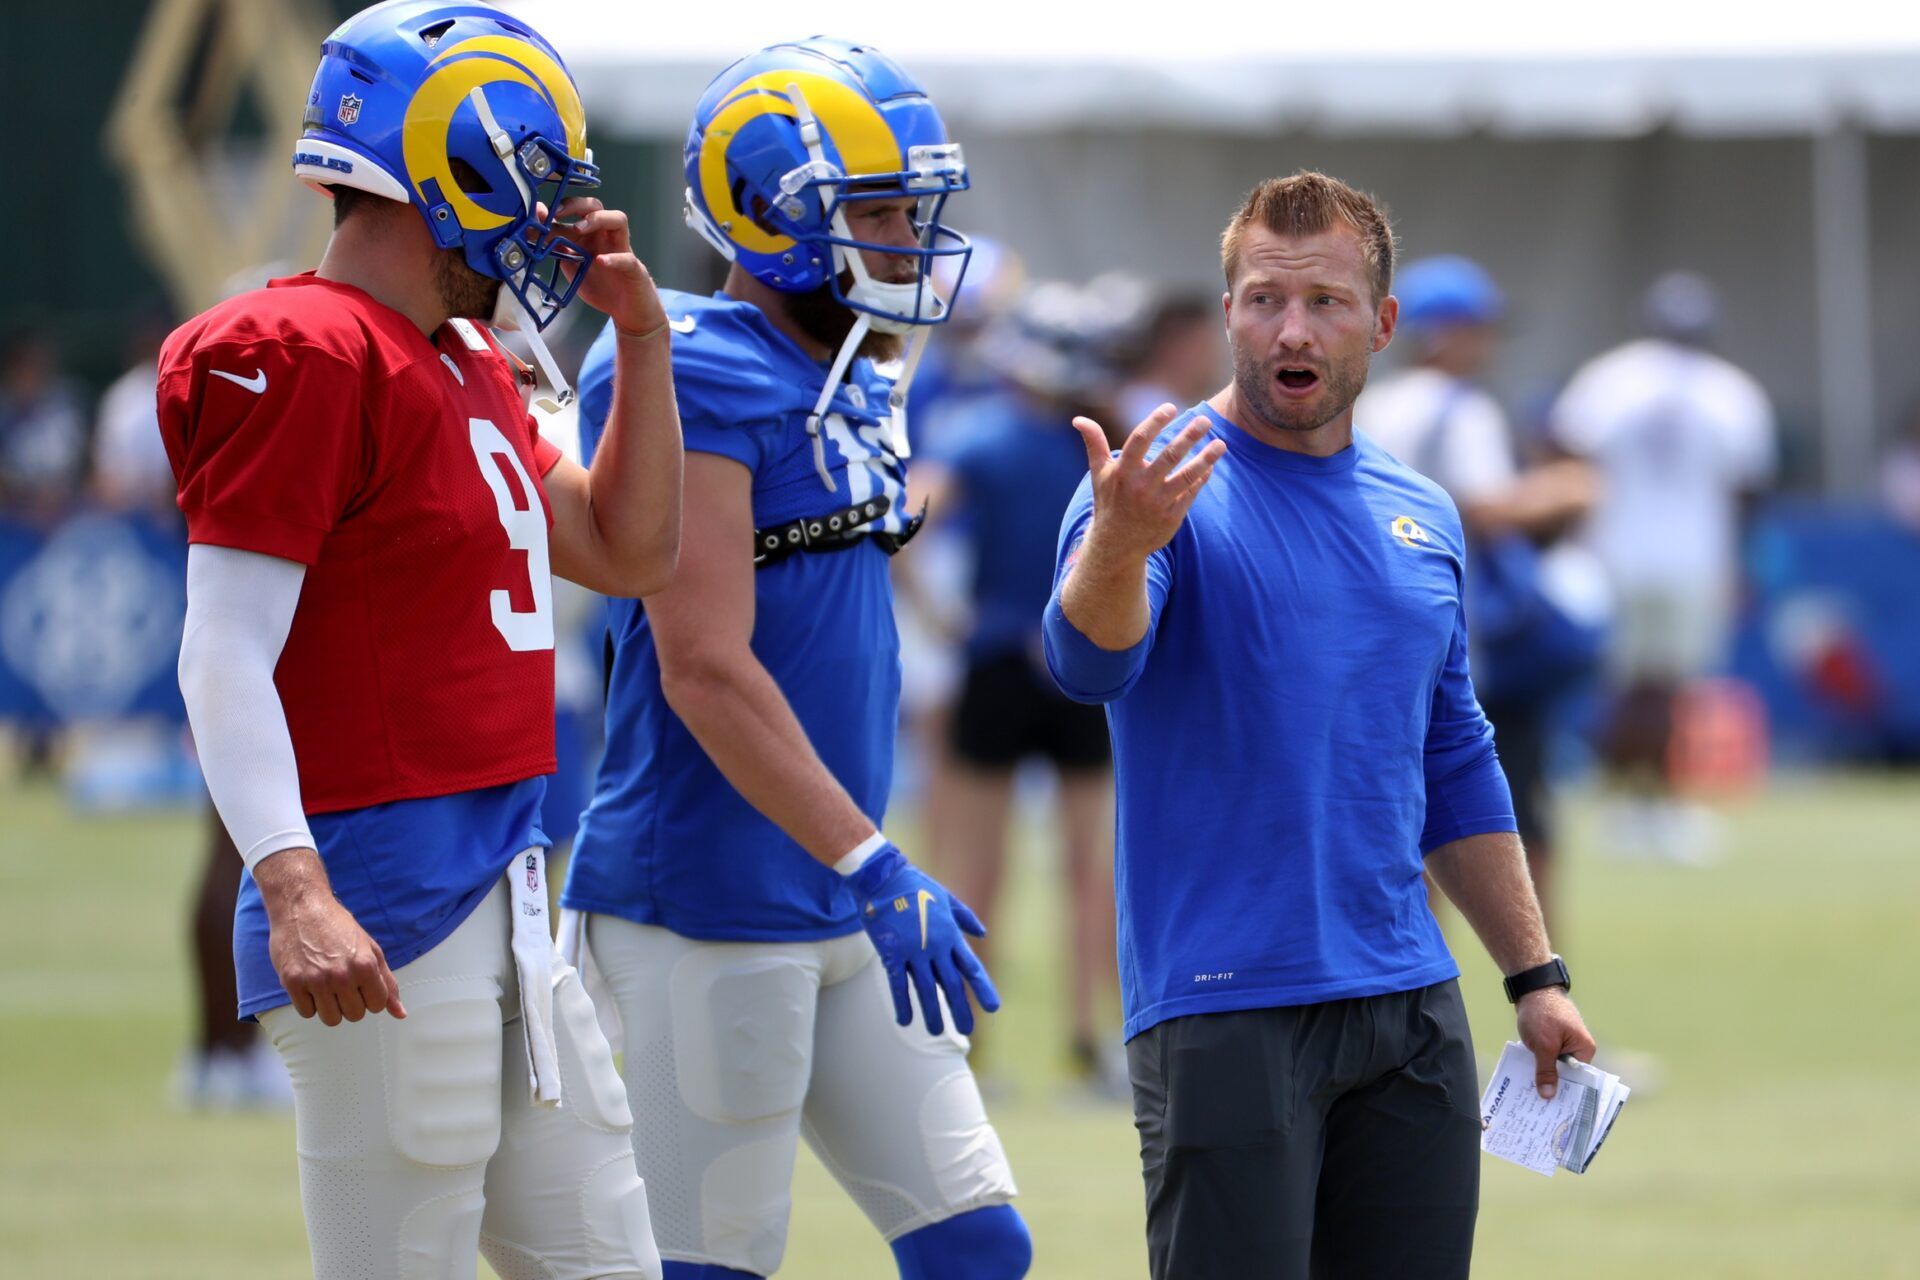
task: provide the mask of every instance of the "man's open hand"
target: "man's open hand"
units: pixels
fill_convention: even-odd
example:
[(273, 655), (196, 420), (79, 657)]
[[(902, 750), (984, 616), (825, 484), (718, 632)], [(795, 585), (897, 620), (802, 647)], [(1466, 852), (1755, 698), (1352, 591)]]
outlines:
[(1113, 454), (1103, 429), (1091, 419), (1079, 416), (1072, 421), (1086, 448), (1093, 489), (1093, 522), (1088, 541), (1098, 540), (1103, 551), (1112, 555), (1144, 557), (1166, 545), (1173, 537), (1227, 445), (1215, 439), (1184, 465), (1180, 463), (1206, 435), (1211, 425), (1204, 417), (1196, 417), (1151, 460), (1146, 457), (1151, 444), (1178, 412), (1172, 404), (1164, 404), (1134, 428), (1117, 455)]

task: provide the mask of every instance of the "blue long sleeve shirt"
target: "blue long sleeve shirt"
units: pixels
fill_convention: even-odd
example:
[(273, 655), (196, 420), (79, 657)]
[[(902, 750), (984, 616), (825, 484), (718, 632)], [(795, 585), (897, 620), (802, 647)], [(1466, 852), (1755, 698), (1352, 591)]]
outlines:
[(1515, 829), (1510, 794), (1470, 679), (1461, 604), (1464, 544), (1457, 512), (1443, 491), (1363, 438), (1324, 459), (1273, 448), (1201, 405), (1168, 424), (1157, 450), (1201, 411), (1228, 448), (1173, 540), (1148, 560), (1149, 632), (1129, 651), (1103, 651), (1065, 619), (1058, 592), (1092, 521), (1091, 484), (1083, 483), (1064, 519), (1044, 635), (1049, 670), (1069, 697), (1107, 704), (1116, 767), (1118, 944), (1127, 1038), (1175, 1015), (1313, 1003), (1416, 989), (1459, 973), (1426, 901), (1423, 854), (1463, 836)]

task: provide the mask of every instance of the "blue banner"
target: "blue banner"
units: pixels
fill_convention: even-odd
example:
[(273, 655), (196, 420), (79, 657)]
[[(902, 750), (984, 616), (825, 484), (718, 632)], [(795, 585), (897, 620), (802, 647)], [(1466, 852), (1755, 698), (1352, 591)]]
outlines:
[(185, 717), (175, 673), (185, 605), (185, 537), (177, 522), (132, 515), (82, 512), (47, 530), (0, 518), (0, 718), (39, 726), (144, 716), (182, 722)]
[(1737, 638), (1731, 672), (1753, 684), (1766, 701), (1774, 742), (1787, 759), (1912, 760), (1920, 757), (1920, 535), (1876, 510), (1809, 503), (1775, 505), (1758, 521), (1747, 542), (1747, 570), (1754, 593)]

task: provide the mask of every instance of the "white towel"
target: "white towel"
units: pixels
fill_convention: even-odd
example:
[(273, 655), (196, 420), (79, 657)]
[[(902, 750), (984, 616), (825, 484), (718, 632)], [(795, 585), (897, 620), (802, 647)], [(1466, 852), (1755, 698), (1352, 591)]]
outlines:
[(601, 971), (593, 959), (587, 938), (587, 912), (562, 907), (559, 914), (558, 942), (560, 958), (580, 974), (583, 986), (592, 1001), (600, 1028), (614, 1052), (621, 1053), (623, 1046), (623, 1028), (618, 1007)]
[(518, 857), (508, 873), (512, 902), (511, 947), (520, 988), (522, 1021), (530, 1070), (530, 1088), (535, 1105), (552, 1108), (561, 1105), (562, 1086), (554, 1029), (555, 950), (549, 923), (543, 849), (535, 846)]

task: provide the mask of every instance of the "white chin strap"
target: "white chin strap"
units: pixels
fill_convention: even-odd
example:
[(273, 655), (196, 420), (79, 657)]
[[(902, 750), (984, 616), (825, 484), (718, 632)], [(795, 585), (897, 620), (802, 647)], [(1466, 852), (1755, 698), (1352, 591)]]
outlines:
[[(554, 412), (572, 403), (575, 394), (541, 337), (539, 323), (527, 310), (512, 285), (524, 285), (532, 269), (530, 264), (516, 276), (504, 282), (499, 290), (492, 325), (496, 328), (521, 332), (553, 394), (542, 397), (536, 390), (535, 401)], [(480, 87), (470, 90), (469, 98), (493, 149), (518, 190), (524, 208), (531, 217), (536, 201), (515, 160), (511, 138), (498, 124)]]
[(555, 413), (575, 401), (575, 393), (541, 337), (538, 325), (522, 304), (514, 291), (503, 283), (498, 293), (494, 316), (490, 322), (495, 329), (520, 331), (546, 382), (551, 395), (543, 395), (536, 389), (534, 402)]
[(871, 326), (872, 317), (864, 313), (859, 313), (853, 326), (837, 352), (830, 370), (807, 422), (807, 426), (817, 473), (830, 492), (837, 492), (837, 485), (827, 465), (824, 440), (820, 432), (821, 423), (838, 388)]

